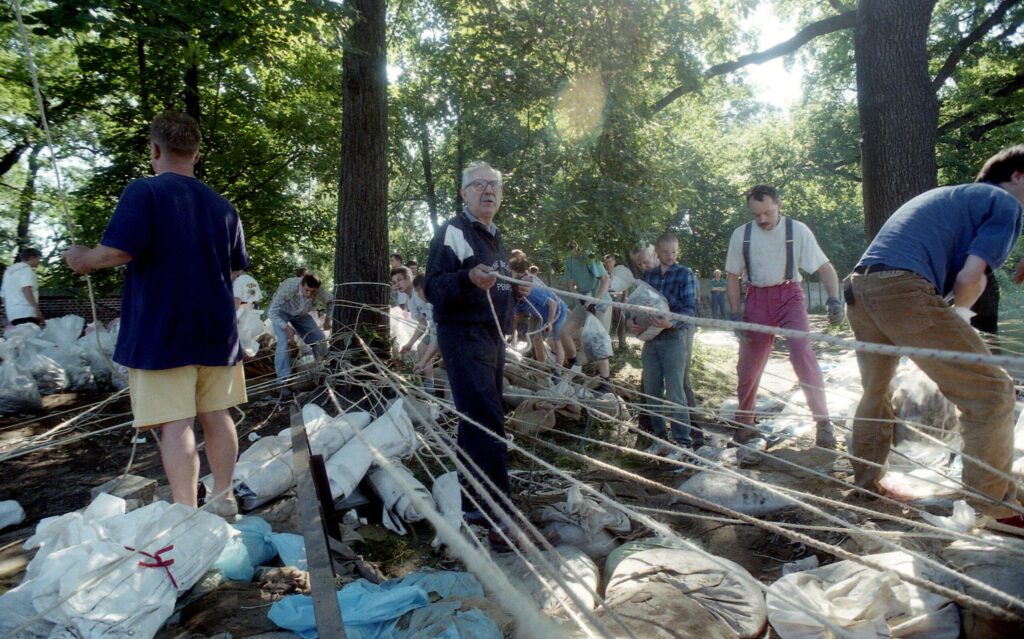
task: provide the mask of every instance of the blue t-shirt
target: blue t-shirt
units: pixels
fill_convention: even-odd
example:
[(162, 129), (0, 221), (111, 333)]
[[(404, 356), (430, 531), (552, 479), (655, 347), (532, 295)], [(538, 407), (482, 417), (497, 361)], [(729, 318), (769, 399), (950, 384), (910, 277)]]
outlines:
[(124, 191), (101, 241), (103, 245), (130, 253), (133, 259), (128, 264), (122, 302), (121, 323), (113, 360), (130, 368), (157, 370), (189, 365), (220, 366), (234, 365), (241, 357), (234, 307), (231, 272), (249, 267), (239, 215), (230, 203), (198, 179), (173, 173), (164, 174), (132, 181)]
[(553, 299), (558, 303), (559, 307), (566, 307), (560, 311), (558, 319), (561, 319), (565, 317), (567, 310), (565, 303), (554, 293), (549, 289), (538, 286), (534, 286), (526, 297), (518, 301), (515, 307), (515, 313), (525, 313), (535, 317), (539, 316), (544, 324), (548, 323), (549, 319), (548, 314), (548, 300)]
[(991, 269), (997, 268), (1007, 259), (1022, 231), (1022, 208), (1017, 199), (1004, 189), (991, 184), (975, 183), (933, 189), (913, 198), (898, 209), (885, 223), (859, 261), (858, 266), (881, 264), (910, 270), (928, 279), (943, 297), (951, 292), (957, 275), (964, 265), (969, 254), (984, 259)]

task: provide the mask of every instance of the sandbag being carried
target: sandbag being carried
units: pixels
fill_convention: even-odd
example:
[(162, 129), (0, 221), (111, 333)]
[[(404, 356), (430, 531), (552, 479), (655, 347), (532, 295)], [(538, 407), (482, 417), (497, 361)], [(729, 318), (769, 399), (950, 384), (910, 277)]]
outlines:
[[(767, 621), (764, 599), (757, 581), (741, 566), (727, 559), (692, 550), (669, 548), (654, 548), (629, 554), (620, 560), (609, 578), (605, 596), (608, 606), (612, 611), (629, 620), (627, 624), (641, 637), (725, 637), (752, 639), (763, 635)], [(606, 623), (612, 623), (606, 614)]]
[(849, 636), (927, 639), (956, 639), (960, 634), (960, 618), (957, 606), (945, 597), (900, 580), (899, 574), (914, 575), (942, 585), (953, 586), (952, 577), (927, 565), (905, 552), (893, 552), (863, 557), (891, 569), (883, 573), (853, 561), (841, 561), (811, 570), (789, 574), (770, 585), (766, 598), (769, 622), (782, 639), (830, 639), (837, 635), (821, 621), (826, 619)]
[(599, 319), (591, 313), (586, 313), (586, 319), (580, 337), (581, 347), (588, 361), (596, 361), (610, 358), (613, 354), (611, 337)]
[(418, 442), (411, 420), (403, 407), (403, 398), (397, 398), (383, 415), (368, 425), (359, 436), (352, 439), (325, 462), (332, 498), (336, 500), (349, 494), (353, 491), (368, 471), (374, 460), (370, 447), (374, 448), (381, 455), (392, 458), (406, 458), (417, 448)]
[(260, 349), (259, 338), (268, 333), (266, 326), (261, 318), (261, 311), (242, 306), (236, 313), (240, 345), (246, 358), (254, 358)]
[[(667, 314), (671, 311), (667, 299), (644, 281), (637, 281), (635, 287), (627, 297), (627, 303), (651, 308)], [(651, 340), (664, 329), (651, 325), (651, 320), (657, 314), (651, 313), (633, 313), (633, 320), (644, 329), (637, 337), (644, 341)]]

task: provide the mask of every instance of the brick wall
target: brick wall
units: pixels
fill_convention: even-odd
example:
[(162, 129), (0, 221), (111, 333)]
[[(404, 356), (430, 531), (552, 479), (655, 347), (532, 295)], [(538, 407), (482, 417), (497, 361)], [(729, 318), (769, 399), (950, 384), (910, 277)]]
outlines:
[[(88, 299), (80, 299), (68, 296), (50, 296), (43, 294), (40, 298), (40, 306), (45, 318), (54, 318), (72, 314), (78, 315), (86, 319), (87, 324), (92, 321), (92, 313)], [(97, 315), (102, 322), (106, 323), (120, 316), (121, 298), (96, 298), (96, 305)], [(5, 311), (0, 310), (0, 326), (4, 326), (8, 323)]]

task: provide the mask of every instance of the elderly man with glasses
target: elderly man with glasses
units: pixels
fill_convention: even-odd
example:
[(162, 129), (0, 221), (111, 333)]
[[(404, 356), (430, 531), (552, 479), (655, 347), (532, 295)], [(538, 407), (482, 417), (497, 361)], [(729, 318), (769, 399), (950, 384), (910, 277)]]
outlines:
[[(475, 161), (463, 171), (461, 194), (464, 204), (463, 210), (439, 228), (430, 245), (424, 287), (428, 301), (433, 304), (438, 344), (445, 363), (454, 404), (461, 417), (458, 429), (457, 447), (460, 460), (504, 511), (510, 494), (502, 398), (502, 379), (505, 356), (504, 336), (511, 329), (512, 285), (495, 277), (511, 274), (501, 235), (493, 221), (502, 201), (502, 174), (487, 163)], [(466, 480), (460, 469), (464, 495), (475, 497), (480, 508), (495, 514)], [(467, 500), (464, 505), (468, 522), (482, 525), (486, 518)], [(495, 546), (503, 546), (502, 537), (492, 530), (489, 538)]]

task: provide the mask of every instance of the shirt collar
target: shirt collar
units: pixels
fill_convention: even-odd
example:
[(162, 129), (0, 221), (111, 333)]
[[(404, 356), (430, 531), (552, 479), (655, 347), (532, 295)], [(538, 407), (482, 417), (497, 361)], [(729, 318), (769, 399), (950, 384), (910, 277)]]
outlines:
[(471, 213), (467, 207), (464, 207), (463, 211), (467, 218), (472, 222), (478, 224), (488, 231), (492, 236), (497, 234), (497, 226), (492, 222), (487, 225), (485, 225), (475, 216)]

